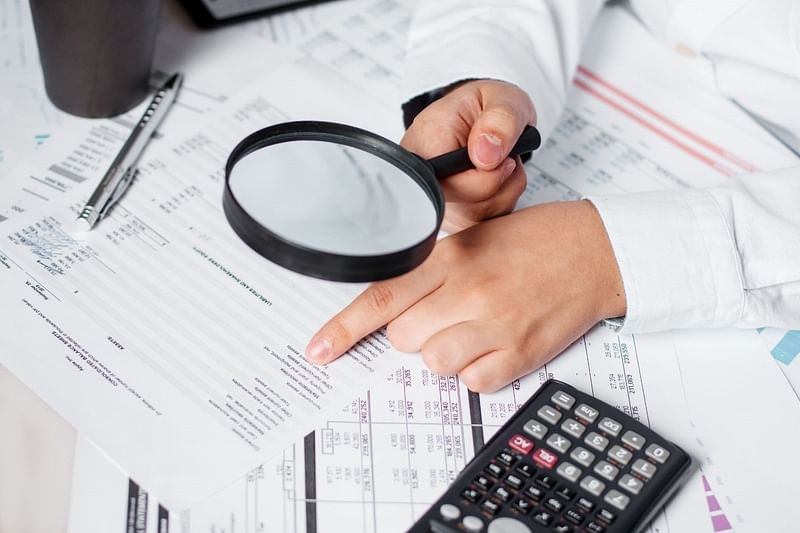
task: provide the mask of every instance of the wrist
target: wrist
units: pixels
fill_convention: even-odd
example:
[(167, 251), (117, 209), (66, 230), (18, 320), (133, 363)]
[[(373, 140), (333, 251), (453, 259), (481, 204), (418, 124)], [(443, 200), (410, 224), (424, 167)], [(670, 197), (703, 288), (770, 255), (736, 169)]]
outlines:
[(624, 316), (627, 309), (626, 296), (621, 273), (609, 236), (599, 212), (589, 200), (582, 200), (578, 202), (585, 214), (583, 231), (588, 239), (585, 243), (591, 279), (591, 285), (594, 289), (594, 306), (596, 310), (596, 320), (600, 320)]

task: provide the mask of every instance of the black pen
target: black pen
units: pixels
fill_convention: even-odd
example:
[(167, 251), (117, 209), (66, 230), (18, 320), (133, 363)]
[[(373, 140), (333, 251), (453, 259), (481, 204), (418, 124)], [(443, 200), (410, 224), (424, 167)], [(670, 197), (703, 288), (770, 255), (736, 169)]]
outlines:
[(135, 166), (145, 147), (175, 100), (184, 78), (180, 73), (176, 73), (167, 80), (158, 90), (142, 116), (79, 215), (77, 220), (85, 223), (85, 230), (91, 230), (96, 224), (121, 197), (133, 179), (136, 172)]

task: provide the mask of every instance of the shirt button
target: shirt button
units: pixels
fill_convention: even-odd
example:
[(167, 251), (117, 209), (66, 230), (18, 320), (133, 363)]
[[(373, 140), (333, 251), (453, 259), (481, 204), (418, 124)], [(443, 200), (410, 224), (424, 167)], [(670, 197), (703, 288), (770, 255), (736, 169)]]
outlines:
[(674, 47), (674, 51), (680, 55), (689, 58), (694, 58), (698, 56), (698, 52), (683, 43), (677, 43)]

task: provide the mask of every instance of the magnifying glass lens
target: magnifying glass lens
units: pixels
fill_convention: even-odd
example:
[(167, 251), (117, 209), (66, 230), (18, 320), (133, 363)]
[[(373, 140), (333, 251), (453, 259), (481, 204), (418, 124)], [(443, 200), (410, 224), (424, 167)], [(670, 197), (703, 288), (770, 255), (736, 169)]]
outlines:
[[(327, 280), (349, 282), (377, 281), (401, 275), (420, 265), (433, 250), (445, 210), (445, 201), (437, 179), (473, 168), (466, 146), (426, 161), (391, 141), (368, 131), (348, 125), (315, 121), (297, 121), (268, 126), (249, 135), (234, 148), (226, 164), (226, 184), (223, 194), (223, 211), (234, 232), (258, 254), (289, 270)], [(541, 139), (534, 127), (526, 127), (511, 152), (512, 156), (527, 153), (538, 147)]]
[(229, 186), (234, 199), (249, 216), (276, 235), (293, 244), (312, 250), (348, 256), (370, 256), (394, 253), (419, 244), (437, 228), (437, 214), (435, 206), (419, 185), (402, 170), (378, 156), (359, 149), (326, 141), (297, 140), (269, 145), (255, 150), (242, 157), (230, 171)]

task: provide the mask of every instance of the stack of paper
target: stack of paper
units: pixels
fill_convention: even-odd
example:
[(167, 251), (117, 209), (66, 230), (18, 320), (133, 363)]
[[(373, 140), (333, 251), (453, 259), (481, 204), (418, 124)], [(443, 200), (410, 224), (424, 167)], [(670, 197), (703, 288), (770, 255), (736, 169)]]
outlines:
[[(123, 201), (83, 243), (71, 239), (69, 224), (125, 136), (125, 125), (117, 121), (82, 122), (53, 135), (34, 160), (25, 162), (0, 183), (0, 291), (0, 329), (8, 347), (0, 360), (85, 434), (76, 451), (70, 531), (111, 531), (127, 522), (143, 530), (226, 531), (337, 531), (344, 520), (353, 531), (404, 531), (446, 487), (486, 439), (550, 376), (568, 381), (647, 423), (688, 450), (700, 463), (695, 477), (653, 524), (654, 531), (777, 531), (784, 525), (780, 513), (763, 514), (764, 507), (791, 506), (792, 476), (779, 477), (800, 434), (800, 403), (756, 331), (677, 332), (633, 337), (597, 327), (539, 371), (493, 395), (471, 394), (456, 378), (432, 375), (416, 356), (396, 354), (380, 331), (360, 344), (347, 357), (322, 369), (305, 364), (301, 354), (308, 335), (361, 288), (306, 279), (271, 265), (238, 242), (220, 211), (222, 166), (233, 145), (252, 130), (291, 118), (345, 121), (399, 139), (399, 56), (410, 13), (407, 5), (393, 0), (370, 0), (333, 7), (329, 17), (303, 16), (319, 25), (280, 40), (293, 50), (272, 47), (276, 33), (260, 39), (266, 23), (228, 31), (249, 56), (255, 47), (281, 58), (235, 95), (190, 72), (205, 60), (166, 53), (165, 68), (187, 69), (190, 95), (221, 95), (168, 117), (167, 132), (144, 156), (140, 177)], [(768, 169), (787, 165), (791, 157), (733, 106), (713, 94), (692, 62), (664, 52), (625, 12), (611, 8), (600, 20), (577, 77), (569, 105), (553, 136), (528, 165), (529, 185), (521, 205), (594, 194), (711, 185), (750, 167)]]

